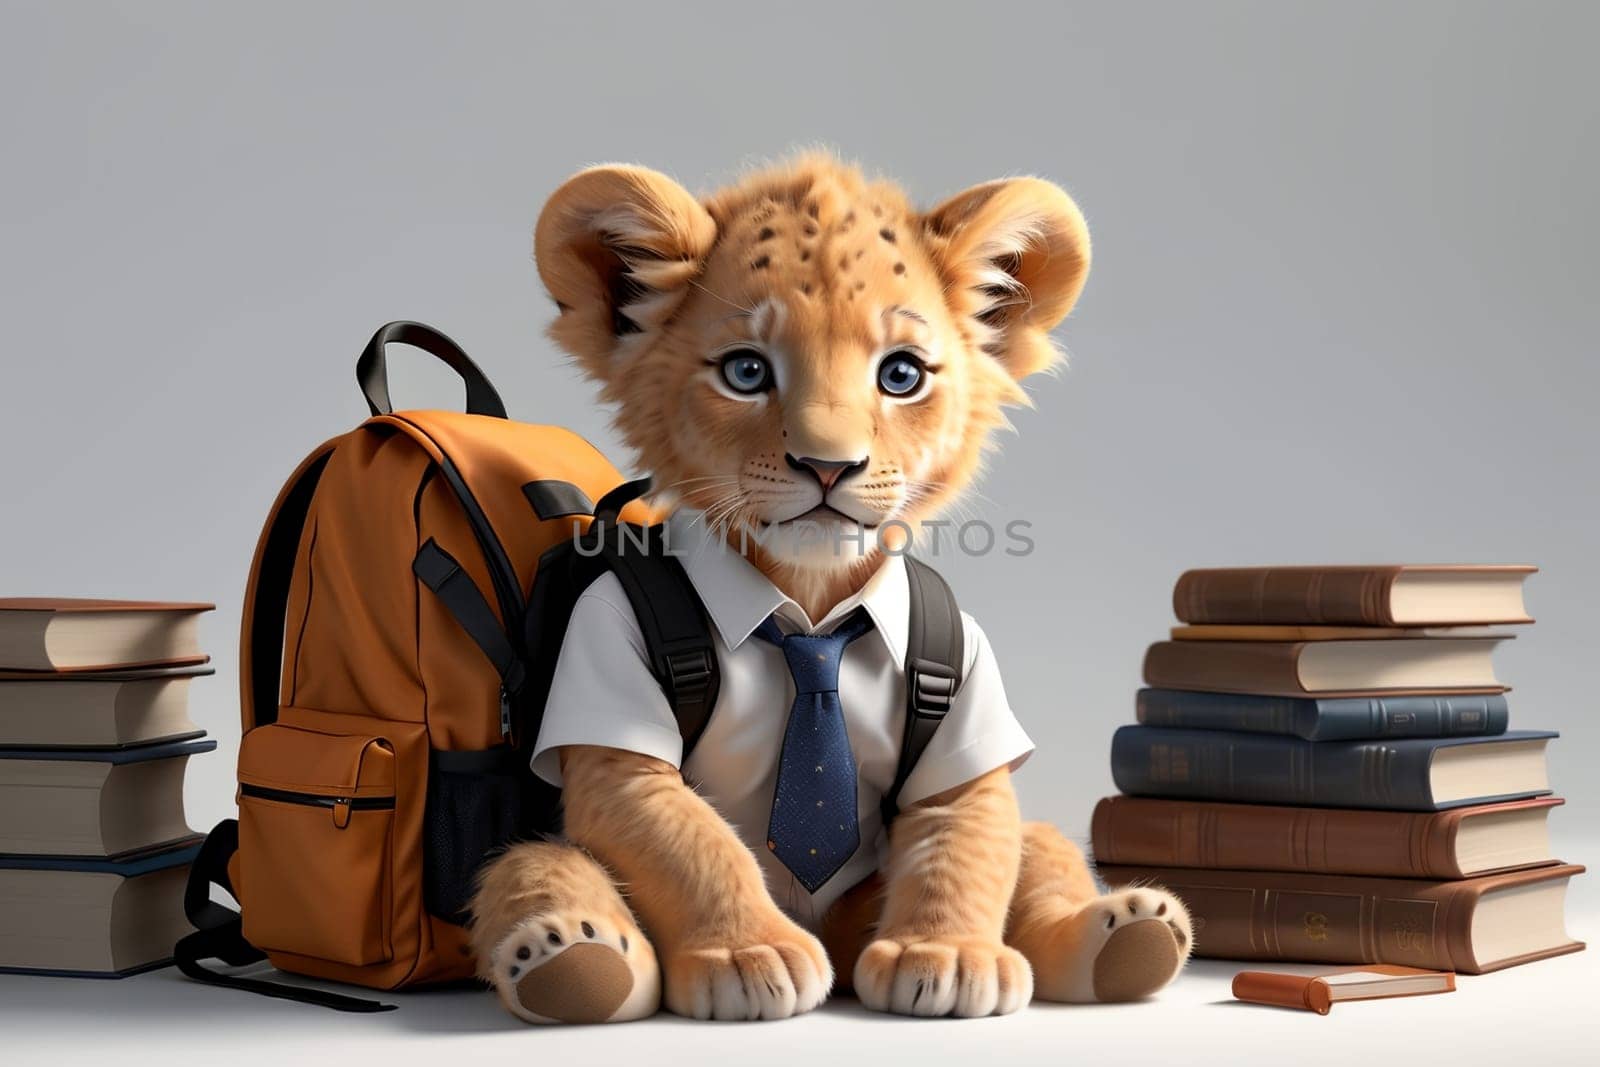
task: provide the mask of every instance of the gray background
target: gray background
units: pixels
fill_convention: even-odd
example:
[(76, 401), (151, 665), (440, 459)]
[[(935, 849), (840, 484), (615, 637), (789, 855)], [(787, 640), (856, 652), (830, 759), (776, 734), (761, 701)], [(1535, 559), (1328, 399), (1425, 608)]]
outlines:
[[(1572, 803), (1554, 817), (1563, 853), (1579, 861), (1595, 853), (1594, 621), (1600, 590), (1594, 347), (1599, 7), (1549, 4), (786, 4), (533, 5), (0, 3), (0, 456), (5, 466), (0, 592), (216, 599), (206, 632), (220, 675), (195, 687), (197, 713), (223, 750), (195, 763), (188, 787), (191, 822), (203, 828), (232, 810), (236, 622), (248, 558), (267, 504), (303, 453), (365, 414), (350, 375), (355, 354), (378, 323), (401, 316), (438, 323), (486, 365), (518, 417), (567, 423), (614, 452), (604, 413), (540, 334), (551, 313), (531, 266), (529, 232), (543, 198), (570, 172), (593, 161), (642, 161), (709, 189), (753, 162), (821, 142), (901, 180), (925, 203), (994, 176), (1033, 172), (1063, 182), (1084, 206), (1096, 238), (1095, 270), (1064, 335), (1072, 369), (1040, 384), (975, 504), (985, 517), (1034, 521), (1039, 552), (950, 565), (961, 599), (986, 625), (1039, 754), (1018, 778), (1026, 809), (1082, 834), (1094, 799), (1111, 789), (1106, 754), (1114, 726), (1130, 720), (1142, 649), (1170, 624), (1170, 583), (1186, 566), (1299, 561), (1528, 560), (1545, 568), (1528, 590), (1539, 624), (1499, 655), (1518, 725), (1563, 729), (1552, 772)], [(530, 1034), (479, 992), (408, 997), (399, 1012), (359, 1019), (196, 986), (168, 971), (121, 984), (0, 978), (9, 1049), (19, 1062), (120, 1061), (266, 1063), (352, 1057), (401, 1062), (808, 1062), (820, 1047), (874, 1062), (1048, 1061), (1234, 1063), (1405, 1061), (1500, 1062), (1535, 1042), (1541, 1063), (1592, 1055), (1593, 952), (1464, 983), (1455, 996), (1342, 1007), (1328, 1020), (1231, 1006), (1228, 963), (1200, 962), (1151, 1005), (1045, 1009), (986, 1023), (906, 1027), (868, 1018), (846, 1001), (788, 1029), (674, 1023)], [(406, 359), (395, 394), (410, 405), (458, 403), (458, 387)], [(1589, 878), (1568, 918), (1580, 938), (1597, 927)]]
[[(644, 161), (704, 190), (793, 147), (825, 143), (905, 183), (925, 203), (994, 176), (1033, 172), (1062, 182), (1085, 207), (1097, 247), (1087, 294), (1063, 331), (1072, 369), (1040, 383), (974, 505), (983, 516), (1034, 522), (1037, 554), (952, 562), (948, 573), (995, 643), (1014, 703), (1041, 750), (1019, 779), (1026, 809), (1082, 834), (1094, 799), (1111, 789), (1106, 756), (1113, 727), (1130, 720), (1142, 649), (1170, 626), (1169, 586), (1186, 566), (1299, 561), (1465, 560), (1537, 562), (1528, 597), (1540, 623), (1499, 655), (1518, 726), (1561, 728), (1552, 772), (1573, 803), (1555, 818), (1566, 838), (1595, 819), (1594, 604), (1600, 602), (1593, 302), (1600, 231), (1595, 5), (1337, 4), (906, 5), (813, 3), (782, 5), (236, 5), (6, 3), (0, 39), (0, 297), (5, 309), (0, 447), (6, 469), (0, 591), (216, 600), (206, 631), (219, 676), (196, 686), (196, 710), (223, 750), (195, 765), (188, 790), (192, 821), (202, 827), (231, 811), (236, 623), (248, 559), (268, 502), (304, 451), (363, 416), (351, 364), (372, 328), (393, 317), (422, 318), (456, 336), (490, 372), (519, 418), (564, 423), (617, 450), (594, 395), (540, 335), (551, 311), (531, 265), (529, 232), (543, 198), (570, 172), (593, 161)], [(395, 393), (409, 407), (459, 403), (457, 386), (405, 359)]]

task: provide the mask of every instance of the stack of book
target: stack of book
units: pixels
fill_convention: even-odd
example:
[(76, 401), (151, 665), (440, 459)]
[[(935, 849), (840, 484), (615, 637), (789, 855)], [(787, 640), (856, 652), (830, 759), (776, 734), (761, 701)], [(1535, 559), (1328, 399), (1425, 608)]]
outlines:
[(1394, 964), (1475, 974), (1581, 949), (1564, 931), (1566, 883), (1584, 869), (1553, 858), (1547, 816), (1562, 801), (1549, 795), (1545, 752), (1554, 732), (1508, 730), (1507, 690), (1494, 675), (1489, 654), (1511, 635), (1496, 627), (1531, 622), (1522, 603), (1527, 566), (1396, 566), (1198, 570), (1182, 575), (1173, 596), (1181, 626), (1147, 652), (1135, 726), (1118, 729), (1112, 747), (1112, 776), (1122, 795), (1099, 802), (1091, 831), (1098, 870), (1108, 884), (1157, 883), (1178, 895), (1193, 912), (1197, 955), (1232, 959)]
[(0, 972), (119, 977), (169, 963), (175, 942), (188, 931), (182, 901), (186, 874), (200, 841), (184, 819), (183, 784), (188, 756), (216, 748), (187, 714), (189, 682), (212, 672), (198, 642), (198, 616), (213, 605), (57, 599), (0, 599)]

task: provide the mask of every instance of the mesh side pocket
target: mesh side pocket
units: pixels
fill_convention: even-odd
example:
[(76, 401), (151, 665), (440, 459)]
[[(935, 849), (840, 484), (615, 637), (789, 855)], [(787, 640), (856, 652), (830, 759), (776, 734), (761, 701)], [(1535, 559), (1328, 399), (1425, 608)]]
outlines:
[(512, 747), (502, 746), (480, 751), (432, 751), (424, 825), (424, 901), (429, 914), (463, 925), (469, 917), (467, 911), (479, 867), (492, 854), (517, 838), (523, 822), (524, 786), (530, 775)]

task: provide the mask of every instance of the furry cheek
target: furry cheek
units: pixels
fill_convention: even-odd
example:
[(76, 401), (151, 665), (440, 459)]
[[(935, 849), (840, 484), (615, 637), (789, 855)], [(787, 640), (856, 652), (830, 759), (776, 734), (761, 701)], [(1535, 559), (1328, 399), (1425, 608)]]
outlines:
[(736, 483), (750, 456), (769, 450), (766, 442), (780, 439), (778, 416), (769, 396), (746, 401), (725, 396), (707, 382), (693, 379), (680, 394), (676, 412), (668, 407), (662, 419), (672, 437), (674, 477), (683, 483), (688, 502), (725, 495)]
[(957, 405), (950, 389), (936, 385), (924, 398), (911, 403), (885, 403), (879, 422), (879, 438), (885, 445), (880, 451), (884, 462), (894, 464), (911, 488), (910, 497), (921, 498), (917, 488), (942, 482), (952, 451), (960, 446), (963, 435), (960, 430)]

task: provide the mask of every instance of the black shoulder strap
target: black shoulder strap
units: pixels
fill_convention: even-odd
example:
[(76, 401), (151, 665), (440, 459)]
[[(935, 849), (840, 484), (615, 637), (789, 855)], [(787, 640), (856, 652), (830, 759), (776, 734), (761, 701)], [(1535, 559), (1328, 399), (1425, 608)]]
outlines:
[(912, 772), (952, 704), (964, 671), (964, 628), (959, 608), (947, 583), (931, 567), (907, 555), (904, 559), (909, 587), (909, 624), (905, 668), (907, 709), (901, 748), (894, 781), (882, 802), (883, 824), (888, 828), (899, 811), (898, 797)]
[(332, 453), (334, 442), (327, 442), (307, 459), (284, 488), (259, 543), (245, 606), (245, 628), (240, 667), (241, 696), (248, 726), (272, 723), (277, 718), (285, 637), (285, 620), (293, 572), (316, 487)]
[(244, 940), (239, 913), (210, 899), (210, 889), (213, 884), (235, 896), (227, 869), (228, 861), (238, 848), (238, 821), (225, 819), (209, 833), (191, 868), (184, 896), (185, 913), (197, 931), (180, 940), (174, 950), (175, 961), (183, 975), (201, 982), (352, 1013), (370, 1013), (394, 1010), (394, 1005), (317, 989), (222, 973), (202, 966), (201, 960), (218, 959), (231, 966), (243, 966), (265, 960), (265, 954)]
[(611, 524), (598, 521), (601, 557), (619, 580), (639, 623), (652, 669), (672, 707), (683, 741), (682, 762), (686, 762), (708, 723), (720, 690), (720, 673), (713, 634), (702, 603), (679, 560), (668, 553), (662, 525), (646, 528), (624, 523)]

